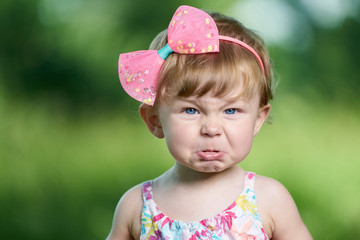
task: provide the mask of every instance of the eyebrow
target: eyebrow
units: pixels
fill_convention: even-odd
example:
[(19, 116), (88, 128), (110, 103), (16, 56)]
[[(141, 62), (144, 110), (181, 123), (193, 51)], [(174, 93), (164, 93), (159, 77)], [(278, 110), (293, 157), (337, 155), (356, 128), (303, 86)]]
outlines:
[[(241, 103), (242, 106), (245, 106), (247, 104), (249, 104), (249, 101), (245, 101), (238, 98), (228, 98), (227, 100), (223, 98), (218, 98), (221, 99), (226, 102), (223, 105), (222, 103), (222, 107), (226, 107), (225, 106), (237, 103), (237, 104)], [(201, 103), (203, 102), (198, 99), (200, 98), (192, 97), (179, 97), (178, 100), (192, 104), (199, 106), (204, 105), (206, 105), (206, 103)], [(216, 98), (215, 96), (214, 98)]]

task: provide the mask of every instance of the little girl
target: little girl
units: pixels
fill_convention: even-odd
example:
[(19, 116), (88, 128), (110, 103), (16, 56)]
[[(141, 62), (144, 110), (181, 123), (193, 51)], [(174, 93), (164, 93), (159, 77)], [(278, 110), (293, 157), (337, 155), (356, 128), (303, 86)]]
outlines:
[(245, 239), (312, 239), (300, 216), (292, 198), (284, 186), (272, 179), (245, 171), (237, 165), (245, 159), (249, 152), (254, 138), (267, 118), (270, 110), (272, 72), (269, 56), (261, 38), (235, 20), (215, 12), (208, 13), (189, 6), (181, 6), (176, 11), (167, 29), (159, 34), (153, 41), (150, 48), (155, 50), (139, 51), (120, 55), (119, 64), (119, 75), (122, 86), (130, 96), (142, 102), (139, 111), (150, 132), (158, 138), (165, 138), (169, 150), (175, 161), (173, 167), (156, 179), (145, 182), (130, 189), (120, 200), (116, 210), (113, 225), (108, 240), (138, 239)]

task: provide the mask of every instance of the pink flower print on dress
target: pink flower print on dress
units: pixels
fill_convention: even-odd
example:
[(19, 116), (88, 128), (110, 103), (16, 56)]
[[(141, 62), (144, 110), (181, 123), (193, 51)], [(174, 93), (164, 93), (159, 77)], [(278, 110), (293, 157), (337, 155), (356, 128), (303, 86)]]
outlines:
[(236, 240), (255, 240), (256, 238), (255, 236), (247, 234), (251, 228), (251, 227), (253, 223), (251, 218), (250, 220), (248, 220), (240, 230), (234, 224), (231, 230)]
[(264, 240), (268, 240), (267, 236), (263, 228), (261, 228), (261, 230), (264, 235)]
[(249, 173), (247, 174), (249, 179), (251, 179), (256, 175), (253, 173)]

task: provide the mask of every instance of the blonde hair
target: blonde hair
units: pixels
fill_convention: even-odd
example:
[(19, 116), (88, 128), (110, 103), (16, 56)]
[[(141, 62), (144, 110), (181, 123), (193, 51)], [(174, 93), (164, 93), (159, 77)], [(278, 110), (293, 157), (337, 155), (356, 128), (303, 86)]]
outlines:
[[(215, 22), (218, 28), (220, 35), (236, 38), (250, 45), (260, 56), (263, 62), (265, 69), (265, 75), (254, 55), (239, 45), (230, 42), (220, 41), (218, 53), (194, 54), (178, 54), (174, 53), (169, 55), (161, 69), (157, 89), (157, 96), (155, 104), (174, 97), (184, 97), (195, 96), (200, 97), (210, 92), (215, 97), (222, 97), (227, 95), (237, 89), (239, 89), (239, 96), (250, 99), (258, 93), (260, 97), (260, 106), (266, 105), (273, 97), (272, 85), (273, 79), (271, 61), (263, 40), (257, 34), (243, 26), (241, 23), (234, 19), (216, 12), (208, 12)], [(164, 30), (155, 37), (150, 46), (150, 49), (158, 50), (165, 46), (167, 41), (167, 30)]]

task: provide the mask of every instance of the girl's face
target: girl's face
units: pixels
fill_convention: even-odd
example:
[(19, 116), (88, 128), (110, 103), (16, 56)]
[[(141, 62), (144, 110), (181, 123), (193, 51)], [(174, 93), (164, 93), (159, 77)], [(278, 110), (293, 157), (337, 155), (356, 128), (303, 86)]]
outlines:
[[(177, 163), (199, 172), (220, 172), (237, 164), (243, 160), (248, 154), (251, 148), (254, 136), (258, 133), (270, 110), (270, 104), (259, 108), (259, 97), (255, 97), (249, 101), (245, 101), (239, 98), (234, 100), (231, 96), (223, 98), (217, 98), (208, 94), (201, 97), (176, 98), (168, 103), (159, 104), (157, 115), (159, 122), (158, 127), (165, 137), (168, 148)], [(162, 137), (161, 134), (157, 137)]]

